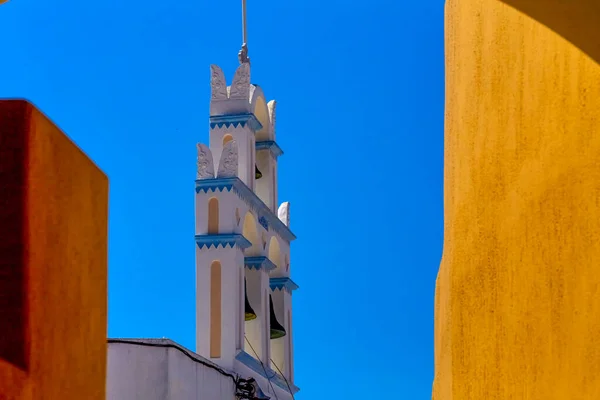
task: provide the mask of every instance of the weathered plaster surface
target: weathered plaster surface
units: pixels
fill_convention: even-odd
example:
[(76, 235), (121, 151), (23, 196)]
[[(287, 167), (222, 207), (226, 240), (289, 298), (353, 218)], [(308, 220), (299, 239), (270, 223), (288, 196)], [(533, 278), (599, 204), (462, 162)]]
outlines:
[(597, 1), (509, 1), (513, 6), (522, 8), (527, 15), (497, 0), (447, 0), (446, 8), (445, 243), (436, 289), (435, 364), (434, 400), (577, 399), (600, 399), (600, 267), (600, 67), (596, 61), (599, 32)]
[(106, 400), (230, 400), (235, 399), (235, 375), (228, 371), (222, 370), (214, 364), (192, 352), (167, 339), (125, 339), (121, 344), (117, 338), (108, 344), (106, 394)]
[[(290, 242), (296, 238), (289, 228), (289, 203), (283, 203), (278, 209), (277, 182), (277, 157), (283, 153), (275, 141), (276, 104), (273, 100), (267, 103), (261, 88), (250, 83), (250, 69), (248, 64), (242, 64), (237, 69), (231, 85), (227, 86), (225, 76), (219, 67), (211, 65), (210, 146), (198, 145), (198, 165), (196, 189), (197, 341), (198, 353), (225, 368), (254, 377), (267, 393), (283, 391), (274, 397), (281, 399), (290, 398), (298, 389), (293, 383), (292, 303), (290, 291), (297, 287), (290, 279)], [(278, 322), (285, 325), (285, 338), (270, 339), (270, 298)], [(208, 285), (210, 267), (217, 261), (221, 264), (221, 281)], [(255, 319), (245, 321), (245, 298), (257, 315)], [(220, 338), (220, 344), (214, 341), (214, 348), (210, 346), (210, 338)], [(222, 320), (209, 318), (219, 314)], [(209, 329), (218, 325), (221, 329)], [(261, 172), (257, 179), (256, 169)]]
[(31, 103), (21, 100), (1, 100), (0, 106), (0, 400), (53, 400), (72, 399), (105, 400), (107, 297), (108, 198), (109, 186), (108, 178), (58, 127)]

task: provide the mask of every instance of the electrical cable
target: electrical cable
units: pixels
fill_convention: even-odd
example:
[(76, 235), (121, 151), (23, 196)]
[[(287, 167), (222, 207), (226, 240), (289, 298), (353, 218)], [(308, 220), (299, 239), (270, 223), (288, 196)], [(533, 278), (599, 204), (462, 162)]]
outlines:
[(236, 377), (232, 374), (227, 372), (221, 368), (213, 364), (207, 362), (195, 357), (183, 348), (173, 343), (154, 343), (142, 342), (133, 340), (117, 339), (108, 339), (108, 343), (113, 343), (130, 344), (149, 347), (174, 348), (181, 352), (193, 361), (208, 367), (224, 375), (230, 377), (237, 384)]
[(276, 368), (277, 369), (281, 376), (285, 381), (289, 391), (293, 399), (295, 400), (295, 398), (293, 392), (289, 383), (287, 379), (277, 365), (272, 358), (270, 360), (272, 363)]
[(150, 347), (167, 348), (173, 348), (179, 351), (193, 361), (216, 371), (223, 375), (232, 379), (236, 389), (236, 396), (243, 398), (241, 399), (258, 400), (254, 395), (254, 388), (249, 389), (248, 386), (254, 380), (252, 378), (248, 380), (237, 377), (221, 368), (213, 364), (207, 362), (193, 355), (185, 349), (180, 346), (173, 343), (153, 343), (122, 339), (107, 339), (108, 343), (114, 343), (127, 344)]
[(276, 400), (279, 400), (276, 392), (271, 381), (272, 377), (268, 377), (268, 374), (265, 366), (263, 362), (251, 344), (249, 340), (245, 334), (244, 336), (246, 341), (255, 355), (257, 360), (259, 361), (265, 373), (265, 377), (266, 377), (268, 381), (272, 391), (275, 396)]

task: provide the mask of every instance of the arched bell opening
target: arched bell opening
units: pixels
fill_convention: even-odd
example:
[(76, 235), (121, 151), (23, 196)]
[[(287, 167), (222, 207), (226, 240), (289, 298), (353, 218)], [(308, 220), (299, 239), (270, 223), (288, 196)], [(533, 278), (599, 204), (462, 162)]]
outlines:
[[(263, 127), (255, 134), (255, 140), (258, 141), (270, 140), (270, 122), (267, 105), (263, 97), (260, 94), (256, 99), (255, 104), (254, 113), (257, 119)], [(263, 176), (263, 172), (261, 172), (264, 168), (259, 167), (257, 159), (255, 162), (255, 180), (260, 180)]]
[(255, 133), (256, 141), (261, 141), (272, 140), (270, 133), (270, 122), (269, 113), (268, 109), (267, 104), (263, 96), (259, 95), (256, 99), (255, 103), (254, 112), (255, 116), (262, 126), (260, 130)]
[(272, 236), (269, 242), (268, 253), (268, 257), (271, 262), (276, 266), (275, 270), (271, 271), (271, 276), (280, 276), (282, 275), (281, 249), (279, 241), (276, 236)]
[(259, 170), (257, 165), (255, 163), (255, 179), (258, 180), (262, 178), (263, 176), (261, 171)]
[(269, 297), (270, 307), (270, 343), (271, 361), (270, 359), (271, 368), (278, 373), (287, 374), (286, 349), (286, 338), (288, 333), (283, 325), (285, 323), (284, 316), (284, 293), (280, 289), (272, 292)]
[[(259, 359), (262, 359), (264, 348), (261, 331), (261, 300), (260, 295), (261, 281), (261, 276), (260, 271), (244, 268), (244, 330), (243, 347), (245, 352)], [(249, 211), (245, 214), (242, 232), (244, 237), (251, 242), (251, 247), (245, 250), (245, 257), (261, 255), (262, 249), (262, 243), (258, 234), (256, 221), (254, 215)]]
[(247, 279), (244, 279), (244, 288), (245, 306), (244, 311), (245, 309), (245, 319), (244, 317), (245, 322), (251, 321), (256, 319), (257, 315), (253, 308), (248, 299), (247, 290)]
[(255, 166), (256, 172), (260, 174), (260, 180), (257, 176), (255, 184), (255, 192), (260, 199), (272, 210), (274, 210), (273, 195), (274, 186), (273, 185), (274, 180), (273, 171), (273, 166), (275, 162), (272, 158), (269, 150), (265, 149), (256, 151), (255, 162)]
[(264, 342), (262, 333), (263, 331), (262, 323), (263, 319), (261, 317), (264, 313), (261, 308), (260, 289), (261, 271), (245, 268), (245, 275), (244, 286), (245, 290), (244, 323), (244, 336), (243, 347), (246, 353), (260, 360), (264, 360)]
[[(269, 317), (270, 326), (269, 337), (269, 344), (271, 356), (270, 363), (273, 370), (280, 371), (285, 374), (286, 368), (286, 357), (285, 353), (287, 332), (284, 326), (284, 292), (281, 290), (274, 290), (269, 296)], [(279, 240), (274, 236), (270, 239), (268, 257), (277, 268), (271, 272), (271, 276), (281, 276), (284, 267), (282, 261), (282, 254)]]
[[(285, 373), (285, 337), (287, 333), (283, 325), (284, 307), (284, 296), (282, 290), (274, 290), (269, 297), (270, 323), (270, 339), (269, 343), (271, 356), (270, 364), (276, 364), (271, 369)], [(276, 237), (272, 237), (269, 246), (269, 259), (276, 265), (276, 269), (271, 274), (275, 276), (281, 275), (281, 250), (279, 242)]]
[(242, 231), (243, 236), (251, 243), (251, 247), (244, 251), (245, 256), (256, 256), (261, 255), (262, 249), (262, 244), (258, 233), (256, 220), (253, 214), (249, 211), (245, 214)]
[(276, 316), (273, 304), (272, 296), (273, 295), (269, 296), (270, 308), (270, 339), (278, 339), (286, 336), (286, 331), (282, 324), (279, 321)]

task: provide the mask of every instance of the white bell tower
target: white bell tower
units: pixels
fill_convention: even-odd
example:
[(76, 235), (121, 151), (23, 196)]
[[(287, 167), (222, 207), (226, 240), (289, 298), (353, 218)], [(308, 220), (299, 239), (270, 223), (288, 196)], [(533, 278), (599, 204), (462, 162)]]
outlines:
[(290, 242), (296, 238), (289, 228), (289, 202), (277, 206), (277, 157), (283, 153), (275, 141), (275, 101), (267, 102), (261, 88), (250, 83), (250, 62), (245, 41), (239, 55), (240, 65), (235, 72), (231, 85), (227, 86), (223, 71), (216, 65), (211, 65), (211, 86), (209, 146), (198, 144), (198, 158), (196, 186), (196, 236), (197, 304), (197, 353), (244, 378), (253, 377), (266, 395), (282, 399), (291, 399), (298, 388), (294, 385), (293, 368), (293, 335), (291, 294), (298, 286), (290, 279)]

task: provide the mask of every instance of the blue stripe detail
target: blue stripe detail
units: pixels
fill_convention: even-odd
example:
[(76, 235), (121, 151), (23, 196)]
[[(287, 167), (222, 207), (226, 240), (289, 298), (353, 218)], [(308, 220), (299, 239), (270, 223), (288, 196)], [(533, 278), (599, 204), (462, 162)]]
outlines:
[(286, 290), (290, 293), (295, 290), (299, 288), (299, 286), (288, 277), (280, 277), (278, 278), (270, 278), (270, 287), (272, 291), (277, 290)]
[(220, 128), (224, 127), (228, 128), (231, 126), (236, 127), (240, 126), (244, 127), (247, 125), (255, 132), (262, 130), (262, 125), (255, 116), (254, 114), (250, 113), (241, 114), (223, 115), (210, 116), (210, 128), (213, 129), (217, 127)]
[(283, 150), (282, 150), (278, 144), (274, 141), (268, 140), (270, 141), (259, 141), (255, 143), (255, 148), (258, 152), (258, 150), (263, 150), (267, 149), (270, 150), (272, 156), (275, 158), (284, 154)]
[(202, 192), (207, 193), (210, 191), (216, 192), (225, 190), (234, 192), (257, 214), (259, 222), (263, 217), (270, 227), (284, 240), (288, 242), (292, 241), (297, 238), (291, 231), (263, 201), (237, 177), (221, 178), (200, 180), (196, 180), (196, 193)]
[(220, 245), (223, 248), (229, 247), (234, 248), (234, 246), (243, 250), (244, 249), (251, 247), (251, 243), (244, 236), (240, 234), (214, 234), (210, 235), (196, 235), (195, 240), (199, 248), (202, 249), (205, 247), (208, 249), (212, 248), (210, 247), (219, 248)]
[[(203, 193), (208, 193), (208, 191), (217, 192), (227, 191), (228, 192), (233, 189), (233, 183), (229, 182), (220, 182), (225, 179), (222, 178), (218, 179), (214, 179), (196, 180), (196, 193), (205, 192)], [(205, 182), (210, 184), (199, 185), (198, 182)]]
[(276, 269), (276, 265), (272, 262), (267, 257), (263, 256), (257, 256), (253, 257), (245, 257), (245, 267), (252, 269), (259, 270), (264, 268), (267, 272)]
[(267, 219), (263, 216), (261, 216), (258, 221), (262, 227), (266, 230), (270, 229), (269, 228), (269, 225)]
[[(271, 382), (274, 383), (282, 389), (288, 392), (288, 385), (284, 379), (279, 374), (274, 371), (268, 366), (263, 364), (259, 361), (242, 350), (236, 355), (236, 359), (259, 375)], [(297, 393), (300, 389), (296, 386), (291, 383), (289, 385), (291, 390), (293, 394)]]

